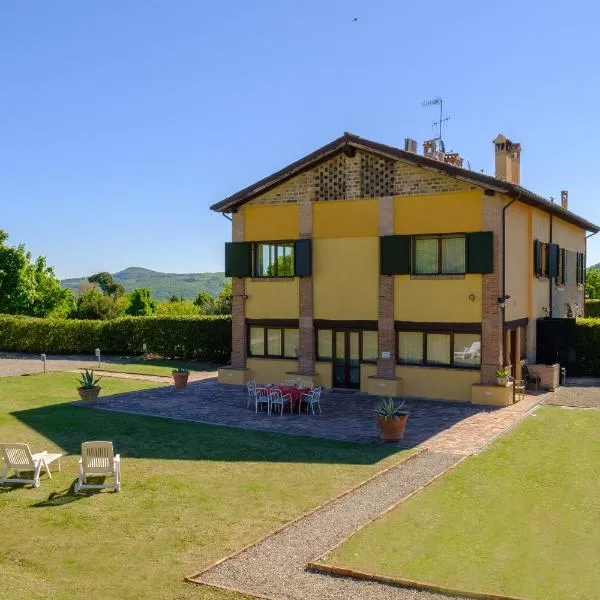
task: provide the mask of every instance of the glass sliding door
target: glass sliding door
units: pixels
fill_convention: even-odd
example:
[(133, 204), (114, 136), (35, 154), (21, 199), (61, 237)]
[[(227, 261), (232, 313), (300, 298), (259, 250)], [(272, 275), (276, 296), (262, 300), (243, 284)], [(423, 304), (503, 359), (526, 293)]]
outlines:
[(334, 387), (347, 388), (354, 388), (356, 389), (360, 387), (360, 331), (345, 330), (345, 331), (335, 331), (335, 353), (333, 369), (333, 379)]

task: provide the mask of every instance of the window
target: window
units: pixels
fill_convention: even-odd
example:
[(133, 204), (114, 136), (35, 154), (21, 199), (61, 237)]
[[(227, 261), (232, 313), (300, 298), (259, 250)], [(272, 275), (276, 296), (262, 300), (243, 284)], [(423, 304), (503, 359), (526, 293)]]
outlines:
[(248, 338), (249, 356), (260, 357), (270, 356), (275, 357), (296, 358), (298, 350), (299, 340), (299, 330), (290, 328), (250, 326)]
[(294, 277), (294, 242), (267, 242), (254, 244), (254, 262), (255, 266), (254, 273), (255, 277)]
[(317, 359), (325, 360), (329, 360), (332, 358), (333, 352), (332, 350), (333, 344), (332, 330), (317, 330)]
[(465, 368), (479, 368), (481, 361), (481, 337), (479, 333), (403, 331), (398, 331), (398, 362), (402, 364), (442, 366)]
[(376, 361), (378, 356), (378, 331), (362, 331), (362, 357), (363, 361)]
[(549, 244), (535, 239), (534, 244), (534, 272), (537, 277), (547, 277), (549, 270), (548, 264), (549, 262)]
[(578, 252), (577, 255), (577, 265), (576, 263), (577, 271), (577, 279), (576, 281), (577, 285), (585, 285), (585, 254)]
[[(353, 333), (359, 333), (358, 341), (362, 350), (361, 357), (361, 362), (376, 362), (378, 355), (378, 332), (374, 330), (366, 330)], [(317, 329), (316, 350), (317, 360), (328, 361), (332, 359), (333, 355), (333, 330), (329, 329)], [(343, 356), (344, 349), (336, 348)], [(340, 329), (336, 332), (344, 332), (344, 329)], [(343, 335), (340, 339), (344, 339)], [(342, 343), (338, 340), (338, 344)]]
[(466, 270), (466, 252), (465, 235), (458, 236), (418, 237), (414, 239), (414, 267), (413, 272), (416, 274), (464, 274)]
[(556, 284), (562, 286), (566, 285), (567, 279), (567, 251), (564, 249), (560, 249), (558, 259), (558, 264), (556, 280)]

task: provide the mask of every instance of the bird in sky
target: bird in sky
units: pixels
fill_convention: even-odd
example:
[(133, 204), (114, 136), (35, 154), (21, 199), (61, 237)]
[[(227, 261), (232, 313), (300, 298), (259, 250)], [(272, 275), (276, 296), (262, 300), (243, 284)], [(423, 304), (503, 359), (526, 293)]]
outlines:
[(355, 17), (351, 20), (354, 22), (358, 22), (359, 18), (357, 17)]

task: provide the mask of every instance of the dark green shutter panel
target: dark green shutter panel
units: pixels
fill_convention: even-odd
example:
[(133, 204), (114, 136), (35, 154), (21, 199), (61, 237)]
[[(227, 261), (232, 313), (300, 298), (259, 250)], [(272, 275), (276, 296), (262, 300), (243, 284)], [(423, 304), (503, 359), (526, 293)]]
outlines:
[(294, 275), (302, 277), (307, 277), (312, 275), (312, 244), (310, 239), (301, 239), (295, 241), (294, 258)]
[(398, 235), (396, 236), (384, 236), (380, 238), (380, 272), (384, 275), (401, 275), (410, 274), (411, 270), (411, 236)]
[(568, 258), (569, 252), (565, 249), (562, 254), (563, 264), (563, 282), (565, 285), (568, 281), (568, 262), (569, 262)]
[(248, 277), (252, 276), (252, 244), (249, 242), (229, 242), (225, 244), (225, 277)]
[(482, 274), (493, 273), (494, 269), (493, 260), (494, 262), (493, 236), (493, 232), (486, 231), (474, 232), (466, 234), (467, 273), (477, 273)]
[(534, 275), (542, 275), (542, 243), (538, 240), (534, 240)]
[(548, 277), (557, 277), (558, 275), (559, 246), (556, 244), (549, 244), (548, 257)]

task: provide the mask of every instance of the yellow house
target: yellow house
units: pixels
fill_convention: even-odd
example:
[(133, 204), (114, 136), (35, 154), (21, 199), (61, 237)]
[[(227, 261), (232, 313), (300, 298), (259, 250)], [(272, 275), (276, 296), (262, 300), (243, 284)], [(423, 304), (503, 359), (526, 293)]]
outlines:
[(520, 147), (501, 135), (495, 139), (496, 177), (464, 169), (459, 155), (438, 152), (435, 139), (425, 143), (425, 155), (416, 154), (415, 143), (407, 139), (405, 151), (346, 133), (342, 137), (211, 207), (232, 219), (232, 242), (226, 244), (226, 273), (233, 281), (233, 338), (231, 365), (219, 371), (220, 382), (242, 384), (250, 379), (269, 384), (294, 377), (328, 388), (355, 388), (373, 394), (504, 404), (495, 388), (497, 368), (507, 364), (520, 379), (522, 362), (536, 363), (536, 319), (582, 314), (586, 234), (600, 229), (569, 211), (565, 192), (560, 206), (520, 187)]

